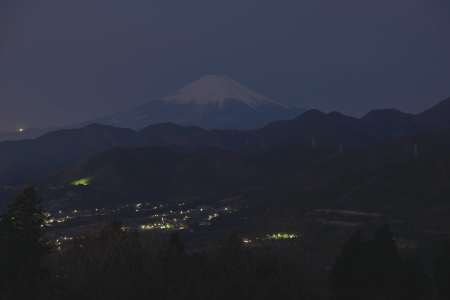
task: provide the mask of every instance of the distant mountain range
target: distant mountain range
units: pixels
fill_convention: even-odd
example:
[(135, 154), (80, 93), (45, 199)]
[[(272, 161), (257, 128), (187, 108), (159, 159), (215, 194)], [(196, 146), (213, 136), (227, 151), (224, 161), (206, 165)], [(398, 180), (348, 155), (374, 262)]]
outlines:
[(376, 211), (412, 219), (418, 224), (449, 226), (450, 205), (447, 200), (450, 195), (450, 98), (420, 114), (413, 115), (394, 110), (375, 110), (360, 118), (353, 118), (336, 112), (326, 113), (310, 110), (292, 119), (273, 122), (259, 129), (247, 130), (215, 130), (165, 123), (151, 125), (139, 130), (95, 124), (80, 128), (55, 131), (32, 140), (0, 142), (0, 209), (15, 190), (9, 186), (32, 184), (37, 186), (47, 205), (53, 209), (105, 207), (143, 201), (199, 201), (207, 203), (237, 195), (245, 197), (253, 211), (264, 215), (269, 211), (286, 210), (286, 214), (293, 214), (292, 209), (337, 208)]
[(254, 129), (263, 126), (272, 121), (292, 118), (302, 113), (304, 109), (287, 106), (276, 102), (256, 92), (225, 76), (213, 75), (207, 75), (191, 83), (177, 91), (165, 97), (151, 101), (128, 112), (120, 113), (104, 118), (95, 121), (96, 123), (138, 129), (144, 128), (152, 124), (171, 122), (179, 125), (194, 126), (210, 129)]
[(244, 153), (263, 151), (276, 147), (292, 145), (303, 145), (313, 148), (327, 148), (343, 150), (357, 147), (362, 148), (372, 145), (386, 143), (400, 138), (413, 136), (425, 132), (450, 129), (450, 98), (419, 115), (411, 115), (393, 110), (382, 110), (374, 111), (359, 119), (346, 116), (337, 112), (325, 113), (315, 110), (309, 111), (293, 119), (273, 122), (259, 129), (249, 130), (213, 130), (183, 126), (167, 123), (152, 125), (140, 130), (127, 129), (95, 124), (76, 129), (68, 129), (51, 132), (33, 140), (0, 142), (0, 184), (30, 183), (45, 180), (49, 175), (58, 173), (69, 166), (116, 147), (128, 148), (147, 147), (173, 147), (189, 149), (215, 148)]
[[(302, 114), (305, 109), (285, 105), (274, 101), (265, 96), (257, 93), (226, 76), (212, 75), (207, 75), (191, 83), (177, 91), (161, 99), (155, 99), (129, 111), (118, 113), (77, 125), (65, 126), (59, 129), (76, 128), (93, 124), (100, 124), (139, 130), (151, 125), (162, 123), (172, 123), (184, 126), (195, 126), (207, 129), (254, 129), (262, 127), (272, 121), (290, 119)], [(38, 137), (46, 133), (57, 129), (36, 129), (32, 128), (22, 131), (0, 133), (0, 141), (9, 140), (20, 140)]]

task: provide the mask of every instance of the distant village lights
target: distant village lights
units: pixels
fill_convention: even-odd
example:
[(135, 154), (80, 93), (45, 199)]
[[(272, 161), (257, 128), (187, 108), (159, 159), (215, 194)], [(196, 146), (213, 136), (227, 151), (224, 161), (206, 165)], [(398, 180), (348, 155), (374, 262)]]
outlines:
[(298, 234), (279, 232), (281, 233), (275, 233), (266, 235), (266, 238), (269, 240), (289, 240), (296, 239), (298, 238)]
[(251, 244), (255, 241), (273, 241), (294, 240), (300, 238), (299, 234), (294, 233), (282, 232), (278, 232), (274, 233), (267, 234), (263, 237), (256, 237), (253, 239), (248, 238), (244, 238), (242, 239), (242, 243), (247, 245)]

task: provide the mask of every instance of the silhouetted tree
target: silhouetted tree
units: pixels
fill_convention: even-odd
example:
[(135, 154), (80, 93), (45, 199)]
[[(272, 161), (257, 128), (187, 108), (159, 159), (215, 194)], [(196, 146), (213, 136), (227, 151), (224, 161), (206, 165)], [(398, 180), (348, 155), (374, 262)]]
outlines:
[(351, 300), (360, 298), (361, 290), (361, 281), (365, 279), (362, 278), (363, 267), (360, 263), (364, 260), (362, 256), (364, 249), (360, 230), (353, 234), (343, 247), (341, 254), (337, 258), (330, 275), (330, 283), (332, 291), (336, 299), (344, 299)]
[(411, 258), (403, 260), (403, 271), (402, 275), (403, 287), (403, 292), (402, 299), (409, 300), (427, 300), (431, 298), (433, 293), (432, 290), (432, 284), (431, 279), (427, 276), (423, 267), (416, 257)]
[(439, 299), (445, 300), (450, 299), (450, 241), (441, 241), (435, 246), (434, 269), (435, 284), (438, 293)]
[(161, 275), (163, 280), (161, 294), (162, 292), (162, 299), (175, 299), (184, 298), (187, 291), (186, 282), (187, 284), (188, 269), (184, 249), (184, 245), (178, 233), (175, 232), (170, 235), (162, 254), (162, 273)]
[(401, 299), (403, 296), (404, 281), (402, 270), (402, 261), (400, 256), (392, 234), (388, 226), (384, 226), (376, 231), (373, 239), (366, 241), (362, 239), (360, 232), (355, 233), (344, 246), (341, 254), (337, 257), (336, 262), (331, 272), (330, 279), (331, 288), (335, 298), (348, 300), (355, 299)]
[(39, 200), (33, 188), (27, 188), (17, 196), (16, 200), (11, 204), (6, 214), (1, 218), (0, 225), (0, 285), (4, 299), (20, 299), (24, 297), (38, 298), (37, 295), (38, 285), (45, 273), (42, 264), (43, 258), (47, 251), (46, 243), (43, 237), (45, 227), (44, 222), (45, 219), (39, 206)]
[(143, 263), (145, 254), (140, 243), (139, 236), (136, 232), (127, 232), (120, 222), (114, 222), (104, 227), (99, 233), (86, 234), (85, 238), (75, 241), (72, 247), (62, 252), (58, 267), (66, 299), (139, 299), (143, 295), (151, 294), (151, 282), (147, 278)]
[(399, 299), (401, 290), (402, 272), (401, 274), (402, 263), (393, 235), (388, 225), (385, 225), (376, 231), (374, 239), (368, 242), (366, 258), (367, 262), (366, 265), (368, 273), (368, 287), (375, 299)]
[(166, 253), (167, 256), (172, 258), (174, 257), (178, 257), (182, 256), (185, 252), (185, 248), (183, 243), (178, 233), (175, 232), (170, 235), (167, 248)]
[(233, 232), (223, 243), (221, 249), (221, 254), (224, 259), (229, 260), (238, 260), (242, 256), (243, 250), (242, 240), (241, 239), (237, 233)]

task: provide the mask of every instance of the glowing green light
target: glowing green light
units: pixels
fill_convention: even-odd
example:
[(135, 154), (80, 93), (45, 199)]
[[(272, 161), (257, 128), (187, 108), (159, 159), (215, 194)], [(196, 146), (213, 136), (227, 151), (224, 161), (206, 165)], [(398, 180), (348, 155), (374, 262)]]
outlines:
[(84, 178), (83, 178), (75, 180), (70, 183), (73, 186), (89, 186), (91, 184), (92, 178), (88, 177)]

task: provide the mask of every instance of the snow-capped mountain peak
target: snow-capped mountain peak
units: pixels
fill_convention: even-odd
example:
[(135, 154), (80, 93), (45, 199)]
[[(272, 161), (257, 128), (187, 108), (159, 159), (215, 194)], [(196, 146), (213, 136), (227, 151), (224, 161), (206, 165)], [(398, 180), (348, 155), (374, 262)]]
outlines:
[(265, 105), (273, 105), (282, 107), (284, 106), (242, 85), (229, 77), (220, 75), (206, 75), (182, 88), (175, 93), (162, 99), (168, 102), (180, 104), (214, 105), (221, 107), (229, 100), (233, 100), (242, 102), (252, 108), (256, 108)]
[(116, 114), (100, 119), (96, 123), (139, 129), (144, 128), (152, 124), (172, 122), (180, 125), (195, 126), (210, 129), (251, 129), (261, 127), (272, 121), (290, 119), (295, 117), (304, 112), (304, 110), (280, 104), (252, 90), (225, 76), (213, 75), (206, 75), (166, 97), (152, 100), (130, 111)]

